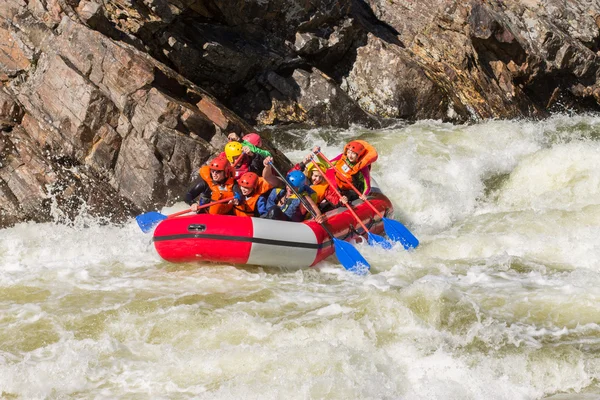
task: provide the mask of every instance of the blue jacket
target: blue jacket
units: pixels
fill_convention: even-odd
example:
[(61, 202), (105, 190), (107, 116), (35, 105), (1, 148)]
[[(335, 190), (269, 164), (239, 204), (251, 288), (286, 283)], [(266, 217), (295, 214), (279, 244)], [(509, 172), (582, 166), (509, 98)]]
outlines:
[(256, 206), (256, 213), (260, 216), (266, 214), (270, 207), (268, 207), (268, 199), (269, 197), (265, 194), (266, 195), (261, 195), (257, 201)]

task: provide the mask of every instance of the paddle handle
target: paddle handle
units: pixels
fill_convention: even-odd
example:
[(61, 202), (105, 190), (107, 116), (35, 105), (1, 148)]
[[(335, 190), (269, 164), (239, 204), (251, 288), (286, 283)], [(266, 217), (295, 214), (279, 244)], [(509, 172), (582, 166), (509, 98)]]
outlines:
[[(341, 199), (342, 196), (341, 193), (336, 189), (334, 184), (327, 176), (325, 172), (321, 168), (318, 164), (317, 162), (314, 162), (315, 167), (317, 168), (328, 183), (329, 185)], [(349, 203), (344, 204), (347, 208), (349, 210), (356, 220), (368, 234), (369, 230), (355, 212)]]
[(245, 154), (244, 153), (240, 154), (233, 164), (232, 167), (235, 169), (237, 165), (241, 160), (244, 157), (241, 157)]
[[(341, 177), (360, 197), (362, 194), (345, 176), (341, 176)], [(370, 207), (380, 218), (384, 218), (383, 214), (374, 207), (370, 201), (366, 200), (365, 201)], [(331, 166), (333, 166), (331, 162), (323, 153), (319, 151), (317, 154)]]

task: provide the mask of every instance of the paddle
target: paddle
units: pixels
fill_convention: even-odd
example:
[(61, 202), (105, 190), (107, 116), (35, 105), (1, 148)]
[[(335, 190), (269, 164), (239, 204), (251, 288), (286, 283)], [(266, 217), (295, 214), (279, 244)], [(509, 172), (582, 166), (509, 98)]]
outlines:
[[(146, 233), (153, 229), (153, 227), (163, 220), (174, 217), (191, 212), (192, 212), (191, 208), (168, 215), (165, 215), (155, 211), (153, 211), (139, 215), (136, 218), (138, 225), (143, 232)], [(222, 203), (233, 199), (233, 197), (226, 198), (216, 201), (202, 205), (197, 208), (198, 209), (206, 208), (216, 204)]]
[[(168, 216), (155, 211), (153, 211), (137, 216), (136, 220), (141, 230), (145, 233), (149, 232), (151, 229), (161, 221), (165, 219), (188, 213), (192, 211), (191, 208), (172, 214), (168, 215)], [(231, 198), (221, 199), (221, 200), (206, 204), (197, 208), (200, 209), (204, 208), (227, 201), (231, 200)], [(236, 160), (232, 166), (234, 170), (237, 165), (242, 159), (241, 154)]]
[[(336, 256), (345, 269), (358, 274), (364, 274), (370, 269), (370, 265), (358, 251), (349, 243), (336, 238), (326, 226), (324, 223), (320, 223), (320, 224), (333, 241)], [(282, 173), (270, 162), (272, 168), (292, 191), (302, 203), (306, 209), (310, 212), (313, 217), (316, 218), (316, 213), (312, 209), (308, 203), (289, 183)]]
[[(415, 248), (419, 245), (419, 241), (404, 225), (397, 221), (385, 218), (383, 214), (376, 209), (370, 201), (364, 200), (383, 221), (385, 231), (389, 238), (402, 244), (405, 249)], [(361, 197), (362, 194), (352, 183), (343, 176), (340, 177)], [(317, 154), (332, 167), (333, 165), (331, 161), (318, 150)]]
[[(371, 233), (361, 220), (356, 213), (352, 208), (348, 201), (345, 205), (350, 212), (356, 220), (361, 226), (368, 235), (368, 242), (370, 245), (379, 244), (386, 249), (390, 249), (392, 246), (386, 239), (381, 236)], [(335, 185), (327, 175), (325, 171), (321, 168), (313, 157), (314, 163), (313, 163), (317, 169), (322, 175), (328, 183), (331, 188), (340, 198), (342, 197), (341, 193), (337, 190)]]

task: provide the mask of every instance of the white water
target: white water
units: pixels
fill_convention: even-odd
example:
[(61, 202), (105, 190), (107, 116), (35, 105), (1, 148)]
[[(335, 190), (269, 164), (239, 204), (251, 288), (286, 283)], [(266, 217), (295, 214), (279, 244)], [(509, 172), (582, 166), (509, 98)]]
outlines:
[[(600, 117), (556, 117), (544, 122), (489, 122), (471, 126), (454, 126), (432, 121), (376, 132), (353, 129), (336, 134), (342, 138), (326, 143), (332, 133), (320, 130), (295, 132), (307, 149), (317, 143), (331, 156), (337, 155), (346, 139), (361, 137), (374, 143), (381, 153), (374, 170), (381, 186), (396, 205), (396, 215), (421, 241), (420, 247), (410, 254), (398, 247), (388, 251), (361, 245), (357, 248), (372, 264), (372, 273), (364, 278), (349, 274), (333, 261), (314, 269), (295, 272), (269, 268), (163, 263), (156, 254), (147, 235), (142, 234), (133, 220), (124, 227), (102, 226), (83, 215), (74, 225), (24, 224), (0, 231), (0, 398), (54, 398), (351, 399), (596, 399), (600, 392)], [(297, 160), (307, 152), (291, 150), (288, 155)]]

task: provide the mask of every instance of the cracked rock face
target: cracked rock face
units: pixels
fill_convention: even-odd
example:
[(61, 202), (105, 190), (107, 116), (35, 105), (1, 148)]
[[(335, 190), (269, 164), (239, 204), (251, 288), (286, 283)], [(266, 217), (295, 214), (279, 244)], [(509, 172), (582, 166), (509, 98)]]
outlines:
[[(3, 70), (14, 79), (6, 78), (0, 92), (1, 149), (0, 180), (0, 225), (5, 226), (24, 220), (46, 221), (55, 218), (67, 220), (85, 208), (88, 212), (118, 221), (142, 211), (156, 208), (179, 199), (203, 162), (221, 151), (226, 141), (224, 133), (231, 131), (246, 132), (251, 130), (248, 124), (226, 109), (213, 97), (165, 66), (128, 44), (115, 41), (65, 16), (54, 29), (36, 23), (21, 29), (14, 26), (17, 37), (22, 34), (23, 42), (36, 43), (38, 51), (17, 53), (29, 55), (23, 60), (4, 50), (2, 54), (16, 62), (3, 64)], [(274, 151), (280, 162), (284, 161), (280, 153)]]
[[(8, 0), (0, 1), (0, 227), (27, 220), (69, 219), (82, 209), (117, 220), (179, 200), (197, 173), (197, 168), (222, 149), (227, 131), (246, 133), (264, 125), (347, 126), (354, 123), (377, 128), (396, 118), (411, 120), (430, 118), (463, 123), (472, 119), (542, 116), (561, 108), (598, 111), (599, 100), (600, 3), (587, 0), (492, 0), (488, 1), (428, 0), (327, 0), (316, 2), (285, 0), (162, 0), (133, 2), (120, 0), (56, 0), (38, 1)], [(288, 161), (270, 146), (267, 133), (264, 141), (281, 165)]]

